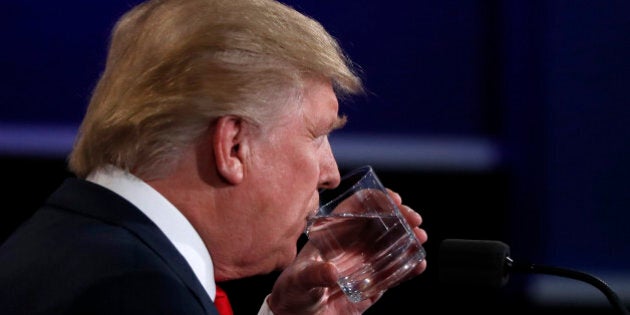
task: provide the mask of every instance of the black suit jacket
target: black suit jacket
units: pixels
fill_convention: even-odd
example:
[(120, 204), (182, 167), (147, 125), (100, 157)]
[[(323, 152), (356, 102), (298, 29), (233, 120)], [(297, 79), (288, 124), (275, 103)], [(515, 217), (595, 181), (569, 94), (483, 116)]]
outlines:
[(51, 195), (44, 205), (0, 246), (0, 313), (5, 315), (18, 314), (207, 314), (218, 315), (217, 310), (188, 264), (157, 226), (138, 209), (120, 196), (101, 186), (80, 179), (67, 179), (58, 190)]

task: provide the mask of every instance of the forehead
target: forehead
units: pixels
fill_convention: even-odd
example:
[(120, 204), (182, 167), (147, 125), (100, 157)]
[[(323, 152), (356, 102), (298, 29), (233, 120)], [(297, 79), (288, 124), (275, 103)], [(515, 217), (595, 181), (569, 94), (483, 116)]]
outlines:
[(333, 129), (339, 127), (341, 118), (338, 117), (338, 101), (331, 84), (329, 81), (319, 80), (308, 80), (304, 86), (302, 110), (306, 122), (314, 127), (329, 128)]

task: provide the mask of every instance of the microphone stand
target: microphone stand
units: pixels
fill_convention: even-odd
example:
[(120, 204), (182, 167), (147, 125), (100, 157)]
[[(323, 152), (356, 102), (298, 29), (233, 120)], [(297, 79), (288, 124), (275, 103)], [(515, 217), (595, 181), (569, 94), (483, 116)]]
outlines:
[(521, 263), (515, 261), (509, 257), (506, 257), (506, 264), (509, 269), (519, 272), (537, 273), (560, 276), (582, 281), (592, 285), (599, 289), (606, 297), (614, 308), (622, 315), (630, 315), (630, 313), (619, 297), (605, 282), (598, 278), (589, 274), (574, 270), (550, 266), (527, 263)]
[(630, 315), (630, 313), (616, 293), (603, 281), (596, 277), (586, 273), (569, 269), (543, 265), (517, 262), (510, 258), (510, 250), (508, 245), (500, 241), (484, 240), (448, 239), (442, 241), (440, 247), (439, 264), (441, 281), (448, 283), (460, 283), (475, 284), (494, 287), (500, 287), (506, 284), (511, 271), (546, 274), (560, 276), (582, 281), (594, 286), (604, 294), (614, 308), (621, 315)]

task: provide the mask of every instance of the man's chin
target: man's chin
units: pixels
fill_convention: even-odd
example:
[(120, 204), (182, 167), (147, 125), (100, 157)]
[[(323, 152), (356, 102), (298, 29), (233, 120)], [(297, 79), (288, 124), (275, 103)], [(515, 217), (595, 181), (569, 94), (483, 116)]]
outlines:
[(279, 271), (284, 269), (291, 265), (295, 259), (297, 255), (297, 247), (295, 246), (291, 249), (293, 250), (288, 250), (286, 254), (282, 260), (279, 260), (278, 265), (275, 271)]

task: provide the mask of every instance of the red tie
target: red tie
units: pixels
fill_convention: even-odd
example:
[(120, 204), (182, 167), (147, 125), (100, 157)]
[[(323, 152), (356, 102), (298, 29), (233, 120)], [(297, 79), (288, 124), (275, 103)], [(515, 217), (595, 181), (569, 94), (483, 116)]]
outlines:
[(233, 312), (229, 301), (226, 293), (224, 290), (217, 286), (216, 289), (216, 296), (214, 302), (215, 305), (220, 315), (233, 315)]

